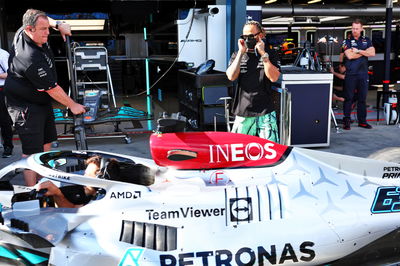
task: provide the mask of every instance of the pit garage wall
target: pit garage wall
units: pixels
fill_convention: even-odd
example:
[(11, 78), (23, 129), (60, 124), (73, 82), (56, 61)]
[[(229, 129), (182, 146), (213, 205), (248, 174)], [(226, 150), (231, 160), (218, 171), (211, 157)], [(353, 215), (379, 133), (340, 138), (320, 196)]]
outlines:
[(177, 20), (178, 30), (178, 50), (179, 56), (178, 60), (193, 64), (195, 68), (202, 63), (209, 59), (215, 60), (215, 70), (225, 71), (227, 66), (226, 61), (226, 5), (209, 5), (208, 9), (218, 8), (218, 13), (211, 15), (196, 15), (196, 12), (200, 11), (200, 9), (190, 9), (185, 19)]
[[(176, 21), (178, 28), (178, 45), (179, 61), (191, 63), (196, 67), (202, 63), (209, 59), (215, 60), (216, 64), (214, 69), (220, 71), (225, 71), (231, 54), (237, 50), (237, 40), (242, 32), (242, 27), (246, 20), (258, 20), (261, 24), (262, 16), (262, 11), (261, 6), (246, 6), (246, 1), (234, 2), (227, 1), (225, 5), (208, 5), (209, 10), (217, 8), (219, 13), (207, 16), (201, 15), (202, 16), (195, 15), (192, 24), (193, 15), (201, 9), (190, 9), (186, 17)], [(187, 35), (191, 26), (190, 34), (187, 38)]]

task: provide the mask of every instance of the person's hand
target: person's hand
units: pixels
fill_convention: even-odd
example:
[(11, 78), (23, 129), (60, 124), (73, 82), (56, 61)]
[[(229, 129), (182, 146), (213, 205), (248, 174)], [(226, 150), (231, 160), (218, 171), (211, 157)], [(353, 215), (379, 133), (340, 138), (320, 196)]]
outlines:
[(63, 193), (61, 191), (53, 182), (49, 181), (45, 181), (45, 182), (37, 184), (35, 187), (37, 191), (41, 190), (42, 189), (47, 189), (47, 192), (43, 195), (46, 196), (58, 196)]
[(92, 177), (96, 177), (100, 169), (99, 168), (97, 165), (98, 164), (93, 163), (89, 163), (86, 168), (85, 171), (84, 175), (87, 176)]
[(70, 25), (67, 23), (64, 22), (58, 25), (58, 29), (65, 43), (66, 39), (66, 36), (72, 36), (71, 29)]
[(245, 40), (241, 39), (238, 39), (238, 43), (239, 53), (242, 54), (246, 53), (247, 52), (247, 48), (245, 44)]
[(265, 43), (261, 40), (263, 39), (259, 39), (255, 46), (256, 51), (257, 49), (258, 54), (263, 55), (265, 52)]
[(70, 108), (71, 112), (76, 115), (85, 113), (86, 112), (85, 107), (86, 106), (76, 103), (74, 103)]
[(332, 67), (330, 67), (329, 70), (331, 73), (334, 73), (334, 68)]
[(353, 47), (352, 50), (352, 52), (356, 53), (354, 54), (359, 54), (359, 49)]

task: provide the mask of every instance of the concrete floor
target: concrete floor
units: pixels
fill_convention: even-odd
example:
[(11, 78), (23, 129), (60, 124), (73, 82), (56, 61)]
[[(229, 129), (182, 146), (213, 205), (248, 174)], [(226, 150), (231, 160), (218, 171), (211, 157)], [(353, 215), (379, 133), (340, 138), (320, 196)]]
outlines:
[(312, 149), (318, 150), (366, 158), (372, 154), (387, 148), (394, 147), (400, 147), (400, 140), (399, 136), (400, 132), (400, 128), (396, 125), (383, 125), (382, 121), (380, 126), (375, 123), (371, 123), (374, 129), (366, 129), (357, 127), (357, 124), (353, 124), (350, 131), (342, 131), (342, 133), (336, 133), (337, 130), (331, 129), (331, 139), (329, 147), (317, 148)]

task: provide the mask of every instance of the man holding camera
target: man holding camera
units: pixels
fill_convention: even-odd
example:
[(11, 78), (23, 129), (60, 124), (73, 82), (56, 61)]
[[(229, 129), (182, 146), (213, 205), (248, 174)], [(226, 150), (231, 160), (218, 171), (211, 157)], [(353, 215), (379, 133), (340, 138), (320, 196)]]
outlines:
[(255, 21), (248, 21), (243, 28), (243, 34), (238, 41), (238, 52), (232, 54), (226, 74), (230, 81), (238, 80), (237, 86), (233, 103), (233, 112), (236, 116), (233, 127), (232, 132), (258, 136), (275, 142), (279, 142), (279, 137), (276, 119), (276, 114), (273, 108), (271, 96), (271, 83), (277, 81), (280, 75), (277, 62), (278, 58), (276, 52), (266, 47), (264, 42), (265, 34), (264, 30), (259, 22)]

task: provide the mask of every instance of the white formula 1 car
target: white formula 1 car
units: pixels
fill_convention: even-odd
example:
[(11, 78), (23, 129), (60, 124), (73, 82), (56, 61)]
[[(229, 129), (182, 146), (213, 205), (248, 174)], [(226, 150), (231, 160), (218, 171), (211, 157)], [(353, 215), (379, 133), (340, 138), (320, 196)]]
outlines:
[[(372, 265), (393, 263), (400, 258), (400, 207), (399, 164), (360, 158), (280, 145), (257, 137), (223, 132), (190, 132), (153, 134), (150, 141), (153, 160), (95, 151), (55, 151), (36, 154), (8, 166), (0, 171), (1, 180), (6, 180), (23, 168), (32, 169), (54, 182), (75, 184), (97, 188), (97, 194), (90, 202), (79, 208), (41, 207), (49, 199), (31, 188), (10, 185), (7, 180), (1, 183), (0, 199), (3, 207), (0, 229), (0, 261), (13, 265), (160, 265), (165, 266), (190, 265)], [(121, 162), (141, 166), (140, 171), (133, 172), (131, 179), (119, 180), (94, 178), (79, 174), (83, 160), (96, 154), (105, 159), (114, 158)], [(137, 184), (142, 179), (152, 184), (146, 186)]]

